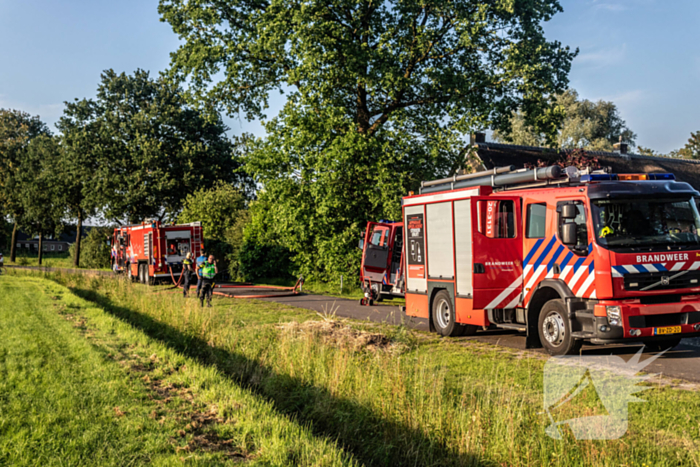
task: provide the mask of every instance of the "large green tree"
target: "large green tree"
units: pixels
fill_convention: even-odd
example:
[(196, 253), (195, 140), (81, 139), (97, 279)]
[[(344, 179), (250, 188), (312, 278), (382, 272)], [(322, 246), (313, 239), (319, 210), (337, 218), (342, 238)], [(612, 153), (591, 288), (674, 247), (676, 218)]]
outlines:
[(101, 122), (92, 118), (88, 110), (94, 107), (89, 103), (84, 101), (73, 104), (68, 104), (67, 115), (60, 120), (57, 126), (62, 132), (60, 138), (59, 159), (54, 171), (55, 181), (62, 187), (58, 194), (61, 206), (66, 218), (76, 222), (76, 234), (72, 256), (74, 267), (80, 267), (81, 249), (83, 234), (83, 222), (91, 216), (96, 215), (101, 203), (106, 203), (109, 198), (108, 194), (100, 191), (107, 188), (107, 184), (100, 183), (105, 175), (103, 164), (107, 154), (104, 150), (109, 147), (109, 139), (101, 140), (99, 136), (105, 136)]
[(620, 137), (629, 145), (634, 146), (637, 135), (628, 128), (626, 122), (621, 118), (618, 108), (613, 102), (600, 100), (596, 102), (585, 99), (581, 99), (575, 90), (571, 89), (552, 98), (552, 104), (555, 110), (564, 117), (554, 139), (548, 139), (549, 135), (528, 122), (525, 114), (521, 111), (513, 112), (510, 122), (510, 129), (494, 131), (494, 140), (518, 145), (535, 146), (548, 146), (567, 149), (583, 149), (597, 151), (612, 151), (614, 144), (619, 142)]
[(43, 249), (43, 239), (48, 235), (58, 235), (63, 227), (64, 212), (60, 200), (61, 192), (63, 188), (55, 176), (56, 167), (60, 164), (59, 147), (55, 138), (49, 135), (40, 135), (31, 140), (21, 161), (17, 176), (13, 178), (13, 190), (17, 193), (23, 209), (20, 226), (26, 233), (38, 235), (39, 239), (38, 264), (42, 265)]
[(547, 96), (564, 90), (574, 51), (545, 39), (541, 24), (562, 9), (557, 0), (511, 1), (478, 1), (410, 0), (406, 1), (342, 0), (240, 0), (218, 1), (160, 0), (160, 13), (184, 42), (173, 55), (169, 77), (188, 81), (190, 97), (207, 109), (222, 109), (230, 115), (241, 114), (250, 119), (264, 118), (270, 94), (278, 91), (287, 95), (282, 112), (266, 122), (267, 137), (252, 146), (247, 166), (263, 189), (261, 196), (275, 207), (263, 211), (275, 217), (274, 228), (296, 256), (303, 272), (313, 272), (322, 278), (333, 278), (358, 266), (356, 238), (364, 221), (380, 217), (399, 217), (399, 197), (423, 179), (447, 174), (463, 165), (465, 136), (475, 128), (508, 125), (511, 111), (522, 108), (530, 125), (550, 133), (558, 117), (546, 100)]
[[(247, 188), (247, 176), (237, 171), (240, 167), (231, 141), (226, 135), (227, 128), (215, 114), (206, 115), (188, 105), (179, 87), (162, 79), (152, 79), (146, 71), (138, 70), (132, 75), (106, 70), (101, 77), (96, 99), (85, 99), (67, 103), (65, 111), (57, 126), (62, 133), (68, 157), (75, 161), (74, 168), (88, 167), (92, 174), (88, 191), (85, 185), (76, 188), (88, 202), (81, 209), (95, 205), (101, 208), (106, 218), (119, 222), (138, 222), (150, 217), (174, 221), (187, 194), (221, 179)], [(80, 211), (76, 207), (74, 216)]]
[(21, 224), (24, 213), (24, 208), (19, 188), (20, 165), (26, 154), (30, 141), (40, 135), (46, 135), (50, 133), (47, 126), (42, 122), (38, 116), (32, 116), (24, 111), (9, 109), (0, 109), (0, 213), (4, 216), (9, 216), (13, 223), (12, 237), (10, 247), (10, 261), (14, 262), (16, 258), (16, 237), (19, 223)]

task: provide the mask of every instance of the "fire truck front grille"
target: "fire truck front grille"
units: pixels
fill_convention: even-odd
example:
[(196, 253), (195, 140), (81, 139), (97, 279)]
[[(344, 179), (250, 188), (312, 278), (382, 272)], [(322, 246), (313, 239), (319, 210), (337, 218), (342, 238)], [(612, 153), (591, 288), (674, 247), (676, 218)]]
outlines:
[(648, 288), (648, 290), (661, 290), (700, 287), (700, 269), (693, 271), (689, 271), (679, 276), (674, 278), (680, 272), (673, 272), (669, 271), (650, 273), (628, 274), (624, 276), (624, 288), (627, 290), (641, 291)]

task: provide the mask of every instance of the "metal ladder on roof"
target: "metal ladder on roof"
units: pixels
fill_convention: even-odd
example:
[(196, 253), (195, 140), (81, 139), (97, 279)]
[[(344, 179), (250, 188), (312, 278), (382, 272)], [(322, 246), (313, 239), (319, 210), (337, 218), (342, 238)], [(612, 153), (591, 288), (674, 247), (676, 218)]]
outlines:
[(194, 227), (194, 234), (192, 238), (193, 244), (192, 252), (195, 257), (201, 255), (202, 251), (201, 227)]

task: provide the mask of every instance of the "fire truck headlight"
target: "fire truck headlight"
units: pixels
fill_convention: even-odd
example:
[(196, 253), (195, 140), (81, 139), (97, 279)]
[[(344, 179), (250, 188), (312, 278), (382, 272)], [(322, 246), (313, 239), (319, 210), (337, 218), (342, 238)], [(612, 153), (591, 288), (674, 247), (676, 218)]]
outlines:
[(611, 326), (621, 326), (621, 308), (618, 306), (606, 306), (606, 310), (608, 321)]

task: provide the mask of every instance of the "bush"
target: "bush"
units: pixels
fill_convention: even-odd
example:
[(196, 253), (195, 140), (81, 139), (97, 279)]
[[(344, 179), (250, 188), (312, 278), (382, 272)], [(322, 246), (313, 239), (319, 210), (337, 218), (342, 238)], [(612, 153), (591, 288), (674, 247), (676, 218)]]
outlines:
[(277, 245), (261, 244), (254, 241), (246, 240), (242, 246), (239, 255), (239, 261), (240, 273), (245, 280), (252, 281), (262, 278), (279, 278), (283, 279), (293, 277), (291, 270), (291, 253), (287, 248)]
[(264, 200), (258, 200), (251, 203), (250, 208), (247, 214), (248, 218), (242, 228), (243, 235), (240, 239), (240, 245), (237, 252), (239, 273), (245, 280), (252, 281), (262, 278), (269, 279), (273, 278), (286, 279), (293, 277), (292, 253), (290, 249), (280, 243), (278, 233), (276, 229), (277, 224), (272, 214), (274, 206)]
[[(110, 256), (111, 252), (108, 240), (112, 235), (113, 229), (106, 227), (93, 227), (85, 238), (82, 239), (81, 243), (80, 266), (85, 268), (96, 269), (105, 269), (110, 267)], [(75, 244), (72, 244), (69, 249), (71, 259), (75, 261)]]

